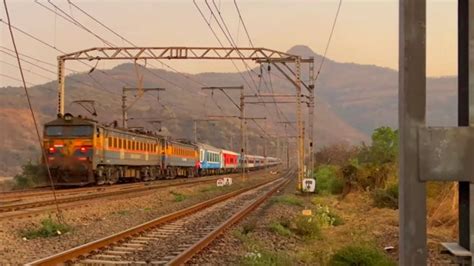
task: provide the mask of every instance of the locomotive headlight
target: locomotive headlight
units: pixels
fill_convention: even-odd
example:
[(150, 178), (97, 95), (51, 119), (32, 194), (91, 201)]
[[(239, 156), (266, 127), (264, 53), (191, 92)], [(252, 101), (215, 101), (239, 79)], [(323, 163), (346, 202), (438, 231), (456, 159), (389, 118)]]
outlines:
[(64, 116), (64, 120), (67, 121), (71, 121), (73, 117), (72, 114), (68, 113), (67, 112)]
[(55, 153), (56, 151), (55, 147), (49, 147), (48, 152), (51, 154)]
[(87, 150), (87, 148), (83, 146), (81, 147), (80, 148), (80, 152), (85, 153)]

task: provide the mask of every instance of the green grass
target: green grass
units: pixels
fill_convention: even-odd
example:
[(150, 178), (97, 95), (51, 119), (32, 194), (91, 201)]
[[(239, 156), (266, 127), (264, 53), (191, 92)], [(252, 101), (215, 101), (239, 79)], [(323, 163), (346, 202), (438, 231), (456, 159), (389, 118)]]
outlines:
[(306, 216), (300, 215), (296, 217), (295, 218), (294, 222), (295, 226), (294, 232), (298, 235), (302, 237), (306, 240), (312, 239), (321, 238), (321, 234), (320, 223), (317, 217), (313, 216)]
[(318, 219), (320, 223), (321, 226), (338, 226), (344, 224), (344, 220), (337, 214), (330, 210), (328, 206), (317, 204), (315, 215)]
[(272, 198), (272, 202), (277, 203), (288, 205), (297, 206), (303, 207), (304, 204), (302, 199), (300, 199), (293, 195), (283, 195), (279, 196)]
[(264, 266), (271, 265), (280, 266), (289, 265), (293, 265), (293, 264), (289, 257), (283, 253), (280, 253), (263, 249), (258, 249), (260, 250), (256, 250), (249, 252), (241, 259), (240, 263), (241, 265), (256, 266)]
[(328, 194), (338, 194), (342, 193), (344, 186), (344, 182), (339, 171), (337, 167), (333, 165), (323, 165), (318, 168), (315, 174), (316, 178), (316, 188), (319, 193)]
[(174, 196), (174, 200), (175, 202), (179, 202), (183, 201), (188, 197), (185, 195), (177, 192), (171, 191), (170, 193)]
[(269, 226), (270, 231), (271, 231), (281, 236), (283, 236), (287, 237), (292, 235), (292, 233), (290, 229), (280, 222), (276, 221), (274, 222), (272, 222)]
[(56, 236), (69, 232), (71, 229), (71, 227), (65, 224), (55, 222), (51, 217), (41, 220), (41, 223), (39, 228), (25, 230), (21, 233), (22, 237), (29, 239), (39, 238), (43, 238)]
[(248, 252), (240, 258), (240, 265), (264, 266), (269, 265), (275, 265), (279, 266), (288, 265), (293, 265), (288, 255), (268, 250), (264, 248), (262, 243), (252, 237), (250, 233), (252, 231), (244, 230), (234, 230), (232, 233), (236, 238), (242, 241), (243, 245)]
[(363, 245), (351, 245), (344, 247), (337, 251), (332, 255), (328, 265), (335, 266), (357, 265), (374, 266), (392, 266), (396, 265), (386, 254), (374, 247)]

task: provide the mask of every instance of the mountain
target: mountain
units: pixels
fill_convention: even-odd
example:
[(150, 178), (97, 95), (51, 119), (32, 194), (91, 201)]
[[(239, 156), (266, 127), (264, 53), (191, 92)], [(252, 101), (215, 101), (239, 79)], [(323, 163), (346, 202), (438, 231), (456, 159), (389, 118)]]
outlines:
[[(315, 143), (317, 147), (339, 142), (358, 143), (366, 140), (374, 128), (385, 125), (397, 127), (398, 87), (398, 74), (395, 70), (376, 66), (337, 62), (327, 58), (316, 82)], [(133, 105), (129, 112), (130, 121), (128, 126), (143, 126), (149, 129), (156, 129), (157, 125), (147, 123), (145, 118), (162, 121), (162, 134), (180, 138), (193, 139), (193, 119), (202, 119), (210, 115), (239, 115), (237, 108), (219, 90), (213, 94), (201, 90), (201, 86), (217, 86), (246, 85), (242, 80), (243, 75), (251, 85), (250, 76), (254, 79), (260, 93), (294, 93), (294, 88), (276, 69), (265, 66), (261, 69), (256, 67), (251, 73), (216, 73), (180, 74), (162, 69), (138, 69), (143, 77), (144, 87), (165, 87), (166, 91), (160, 93), (158, 102), (156, 92), (147, 93)], [(126, 63), (109, 70), (96, 70), (90, 74), (86, 73), (68, 75), (66, 79), (66, 111), (75, 114), (88, 114), (72, 101), (90, 99), (95, 100), (98, 116), (94, 119), (107, 124), (115, 120), (121, 121), (121, 92), (123, 86), (137, 86), (137, 67), (131, 63)], [(30, 159), (36, 160), (39, 156), (37, 140), (23, 90), (17, 87), (2, 87), (0, 91), (0, 123), (2, 127), (0, 131), (0, 176), (12, 175), (18, 172), (21, 164)], [(427, 116), (429, 125), (454, 125), (456, 121), (456, 92), (457, 82), (455, 77), (442, 77), (427, 79)], [(199, 141), (229, 149), (240, 150), (239, 120), (230, 118), (215, 122), (197, 122)], [(29, 88), (40, 129), (43, 123), (55, 117), (57, 98), (56, 81)], [(265, 116), (274, 120), (296, 121), (294, 104), (279, 104), (280, 108), (286, 117), (278, 117), (273, 103), (265, 106), (247, 105), (246, 116)], [(249, 121), (249, 153), (263, 153), (263, 144), (260, 137), (260, 130), (253, 122)], [(322, 57), (305, 46), (299, 45), (292, 48), (287, 52), (307, 57), (314, 56), (317, 71)], [(284, 135), (281, 125), (277, 128), (272, 123), (268, 123), (267, 131)], [(268, 154), (275, 154), (276, 140), (271, 140), (267, 145)], [(228, 92), (234, 101), (238, 102), (239, 92)], [(308, 80), (307, 70), (303, 67), (302, 80)], [(128, 103), (134, 102), (137, 98), (129, 92)], [(295, 135), (294, 129), (290, 125), (287, 131), (288, 135)], [(255, 89), (246, 88), (246, 93), (256, 93)], [(261, 72), (264, 78), (260, 80), (257, 74)]]
[[(210, 115), (239, 115), (238, 109), (219, 90), (211, 96), (210, 92), (202, 91), (201, 86), (218, 86), (243, 85), (242, 75), (250, 82), (250, 76), (262, 85), (256, 89), (263, 93), (285, 93), (294, 93), (294, 88), (283, 78), (278, 78), (272, 69), (271, 82), (266, 74), (266, 82), (261, 81), (255, 73), (216, 73), (180, 74), (162, 69), (145, 69), (139, 67), (139, 73), (143, 75), (144, 87), (165, 87), (166, 91), (160, 92), (158, 101), (156, 92), (149, 92), (139, 99), (132, 93), (127, 94), (128, 104), (136, 102), (129, 110), (129, 126), (141, 126), (151, 129), (157, 129), (158, 125), (148, 124), (146, 120), (161, 120), (162, 134), (178, 138), (193, 139), (193, 119), (202, 119)], [(98, 116), (93, 119), (105, 123), (121, 120), (121, 100), (122, 86), (136, 86), (137, 82), (136, 66), (131, 63), (126, 63), (109, 70), (96, 70), (90, 74), (84, 73), (66, 76), (66, 112), (91, 116), (78, 105), (71, 102), (78, 100), (94, 100)], [(27, 160), (36, 160), (39, 156), (39, 146), (23, 90), (17, 87), (2, 87), (0, 91), (0, 123), (3, 127), (0, 131), (0, 149), (0, 176), (14, 175)], [(336, 114), (323, 98), (317, 97), (318, 106), (315, 115), (315, 126), (316, 146), (320, 147), (332, 143), (341, 142), (356, 143), (367, 140), (367, 135), (354, 128)], [(228, 118), (221, 121), (197, 123), (199, 140), (220, 147), (236, 150), (240, 149), (240, 122), (234, 118)], [(41, 131), (42, 123), (55, 118), (57, 99), (56, 81), (28, 88)], [(285, 117), (278, 117), (274, 104), (268, 104), (264, 106), (247, 104), (246, 109), (246, 116), (257, 117), (265, 116), (272, 121), (283, 120), (296, 121), (294, 104), (280, 104), (280, 108)], [(264, 149), (260, 129), (252, 121), (248, 121), (249, 133), (248, 153), (262, 154)], [(282, 125), (267, 123), (266, 131), (285, 136)], [(269, 155), (276, 155), (277, 140), (271, 138), (266, 146)], [(239, 100), (239, 92), (228, 92), (235, 102)], [(295, 135), (294, 125), (289, 125), (287, 131), (287, 135)], [(256, 93), (255, 89), (246, 88), (246, 94)], [(260, 127), (265, 127), (264, 122), (258, 121)]]
[[(336, 62), (330, 59), (326, 59), (320, 75), (316, 83), (316, 94), (327, 103), (330, 109), (353, 127), (369, 135), (376, 128), (383, 125), (398, 127), (398, 71), (373, 65), (363, 65), (351, 63), (344, 63)], [(438, 78), (427, 78), (427, 124), (441, 126), (456, 125), (457, 117), (457, 77), (440, 77)], [(316, 69), (319, 67), (322, 57), (305, 46), (295, 46), (289, 50), (289, 53), (306, 56), (314, 56)]]

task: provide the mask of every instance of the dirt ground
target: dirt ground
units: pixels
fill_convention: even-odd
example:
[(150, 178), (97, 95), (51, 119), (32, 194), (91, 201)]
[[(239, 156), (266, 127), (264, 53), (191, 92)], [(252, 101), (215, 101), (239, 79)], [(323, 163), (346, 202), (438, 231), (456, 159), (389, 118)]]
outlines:
[[(346, 245), (363, 245), (372, 247), (387, 255), (396, 264), (398, 260), (398, 233), (399, 227), (398, 210), (373, 207), (369, 192), (358, 191), (349, 193), (344, 199), (336, 195), (303, 195), (295, 192), (294, 186), (290, 184), (286, 189), (275, 196), (253, 214), (215, 242), (207, 251), (202, 253), (194, 262), (204, 263), (209, 262), (227, 265), (327, 265), (333, 253)], [(310, 210), (314, 216), (323, 209), (339, 217), (337, 225), (322, 225), (320, 235), (313, 239), (308, 240), (296, 234), (290, 230), (275, 230), (275, 222), (293, 221), (295, 217), (300, 216), (305, 209)], [(440, 242), (451, 241), (456, 238), (452, 227), (432, 226), (428, 229), (429, 265), (444, 265), (452, 263), (451, 259), (445, 255), (440, 255)]]

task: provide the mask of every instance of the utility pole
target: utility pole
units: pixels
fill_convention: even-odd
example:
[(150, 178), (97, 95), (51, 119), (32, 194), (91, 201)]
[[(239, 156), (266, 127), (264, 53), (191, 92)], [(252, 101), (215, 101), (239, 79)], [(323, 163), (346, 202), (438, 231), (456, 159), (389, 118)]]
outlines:
[[(225, 94), (225, 95), (236, 107), (240, 112), (240, 122), (241, 140), (241, 144), (240, 155), (242, 162), (242, 171), (241, 176), (243, 180), (245, 177), (245, 166), (244, 162), (246, 149), (245, 140), (245, 125), (246, 123), (244, 117), (244, 104), (243, 100), (244, 92), (244, 87), (242, 86), (221, 86), (217, 87), (202, 87), (202, 90), (210, 90), (213, 94), (214, 90), (218, 90)], [(237, 104), (226, 92), (226, 90), (240, 90), (240, 105)]]
[(315, 101), (314, 66), (314, 58), (310, 56), (309, 69), (309, 83), (308, 88), (309, 94), (308, 111), (308, 115), (309, 149), (309, 164), (309, 179), (314, 177), (315, 156), (314, 135), (314, 115)]
[[(123, 87), (122, 90), (122, 126), (123, 128), (127, 128), (127, 123), (128, 119), (127, 114), (128, 110), (140, 99), (145, 92), (150, 91), (163, 91), (166, 89), (162, 88), (147, 88), (127, 87)], [(129, 91), (137, 91), (141, 92), (135, 100), (135, 101), (130, 104), (128, 107), (126, 103), (127, 99), (126, 92), (128, 92)], [(158, 99), (159, 101), (159, 97), (158, 95)]]

